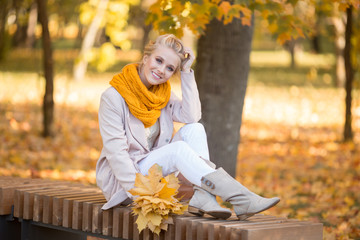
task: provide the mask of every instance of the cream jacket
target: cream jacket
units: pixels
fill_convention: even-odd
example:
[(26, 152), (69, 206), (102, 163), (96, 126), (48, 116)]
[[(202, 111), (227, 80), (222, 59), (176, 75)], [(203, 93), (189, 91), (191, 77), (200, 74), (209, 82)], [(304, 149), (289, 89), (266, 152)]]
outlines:
[[(96, 167), (96, 180), (105, 197), (107, 202), (102, 209), (105, 210), (122, 203), (125, 199), (133, 197), (127, 191), (134, 187), (135, 177), (139, 171), (137, 163), (149, 154), (150, 149), (148, 149), (144, 126), (142, 122), (132, 115), (125, 101), (115, 88), (109, 87), (101, 96), (99, 111), (99, 124), (103, 145), (102, 151)], [(155, 149), (168, 144), (171, 140), (174, 127), (172, 122), (191, 123), (198, 122), (201, 117), (201, 105), (193, 71), (189, 73), (181, 72), (181, 81), (182, 97), (181, 101), (172, 91), (170, 99), (166, 107), (161, 110), (161, 114), (159, 119), (160, 125), (160, 134), (153, 147)]]

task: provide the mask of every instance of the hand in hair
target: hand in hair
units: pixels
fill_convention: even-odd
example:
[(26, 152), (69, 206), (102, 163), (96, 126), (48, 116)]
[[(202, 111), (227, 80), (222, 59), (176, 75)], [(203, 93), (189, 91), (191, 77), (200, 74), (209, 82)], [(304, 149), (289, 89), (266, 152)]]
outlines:
[(186, 72), (190, 72), (191, 67), (195, 59), (195, 56), (193, 52), (190, 48), (186, 47), (184, 47), (185, 60), (182, 62), (182, 66), (181, 71)]

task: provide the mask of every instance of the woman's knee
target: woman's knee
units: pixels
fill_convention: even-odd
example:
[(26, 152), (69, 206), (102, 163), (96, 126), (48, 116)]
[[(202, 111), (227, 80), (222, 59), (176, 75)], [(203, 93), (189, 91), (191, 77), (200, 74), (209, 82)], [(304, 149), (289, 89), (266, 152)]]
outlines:
[(172, 157), (171, 158), (176, 161), (187, 159), (190, 159), (198, 156), (194, 150), (189, 146), (187, 142), (181, 140), (179, 141), (178, 141), (171, 143), (172, 147), (171, 149), (172, 149), (171, 153), (170, 153)]
[(189, 146), (185, 141), (179, 140), (181, 141), (177, 141), (170, 144), (175, 151), (172, 151), (173, 154), (180, 154), (190, 150), (192, 150)]
[(187, 124), (182, 127), (184, 131), (190, 131), (198, 134), (201, 133), (205, 133), (205, 129), (203, 125), (203, 124), (196, 122), (198, 123), (191, 123)]

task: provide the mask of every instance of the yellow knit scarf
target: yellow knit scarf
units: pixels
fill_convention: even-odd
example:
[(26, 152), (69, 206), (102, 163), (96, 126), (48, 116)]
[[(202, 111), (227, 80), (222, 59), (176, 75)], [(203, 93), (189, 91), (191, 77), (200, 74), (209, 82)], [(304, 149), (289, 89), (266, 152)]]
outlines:
[(137, 70), (138, 64), (127, 64), (122, 70), (122, 72), (114, 76), (110, 83), (121, 95), (125, 100), (128, 106), (131, 113), (137, 118), (142, 121), (146, 128), (151, 126), (155, 124), (161, 113), (161, 109), (166, 106), (170, 98), (171, 93), (171, 89), (169, 81), (159, 85), (154, 85), (149, 89), (143, 84), (140, 78)]

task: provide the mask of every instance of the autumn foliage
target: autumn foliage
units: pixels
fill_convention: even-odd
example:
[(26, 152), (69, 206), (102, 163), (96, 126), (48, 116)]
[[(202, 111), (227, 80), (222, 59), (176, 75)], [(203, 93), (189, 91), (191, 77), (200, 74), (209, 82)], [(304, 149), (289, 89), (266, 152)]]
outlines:
[(136, 174), (135, 187), (128, 192), (137, 197), (134, 199), (133, 213), (138, 216), (136, 221), (139, 232), (148, 227), (153, 233), (159, 234), (161, 230), (168, 230), (168, 224), (174, 224), (171, 215), (176, 214), (183, 214), (187, 209), (187, 205), (183, 205), (174, 197), (178, 193), (179, 183), (177, 177), (173, 174), (163, 177), (162, 172), (162, 168), (156, 164), (150, 168), (147, 177), (139, 173)]
[(243, 25), (250, 26), (254, 12), (258, 12), (265, 20), (269, 22), (269, 29), (277, 38), (281, 44), (293, 38), (304, 37), (304, 32), (307, 32), (308, 30), (301, 18), (294, 14), (298, 1), (272, 1), (266, 0), (244, 1), (231, 1), (213, 0), (191, 1), (158, 0), (149, 8), (150, 12), (147, 19), (147, 23), (152, 24), (155, 29), (161, 32), (172, 32), (178, 36), (182, 36), (185, 27), (191, 30), (194, 34), (198, 36), (204, 33), (206, 26), (214, 19), (221, 21), (226, 25), (232, 22), (234, 18), (240, 19)]

